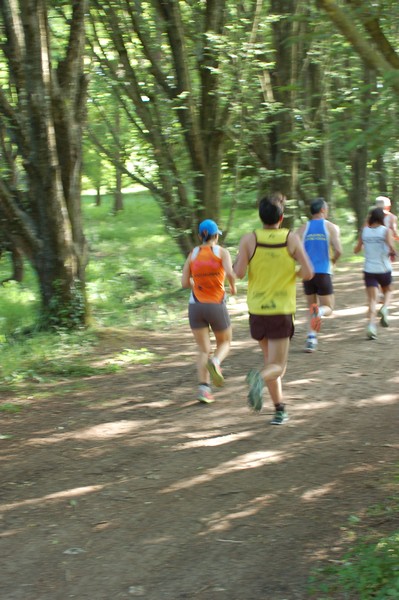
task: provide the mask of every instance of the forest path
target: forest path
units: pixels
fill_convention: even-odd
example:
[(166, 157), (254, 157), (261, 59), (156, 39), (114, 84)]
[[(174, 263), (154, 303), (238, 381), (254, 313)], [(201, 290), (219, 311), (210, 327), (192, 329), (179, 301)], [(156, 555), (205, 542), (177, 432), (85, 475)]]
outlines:
[(383, 503), (390, 490), (394, 465), (398, 463), (398, 396), (399, 298), (393, 302), (389, 329), (380, 328), (377, 341), (365, 340), (365, 294), (359, 266), (343, 266), (335, 273), (336, 309), (334, 316), (324, 321), (317, 353), (305, 355), (306, 307), (299, 285), (298, 312), (284, 388), (290, 419), (284, 426), (269, 426), (272, 409), (268, 396), (260, 416), (247, 409), (245, 375), (250, 368), (262, 365), (258, 345), (249, 337), (245, 305), (239, 301), (230, 306), (234, 327), (234, 343), (224, 366), (226, 384), (209, 407), (195, 402), (195, 348), (188, 326), (159, 336), (146, 332), (116, 332), (105, 337), (98, 362), (126, 348), (145, 349), (158, 357), (151, 365), (134, 365), (119, 373), (48, 384), (38, 383), (38, 392), (19, 415), (3, 415), (1, 433), (13, 435), (0, 441), (2, 470), (0, 499), (2, 572), (0, 580), (1, 600), (115, 600), (141, 597), (150, 600), (303, 600), (310, 598), (307, 582), (310, 571), (323, 560), (336, 561), (348, 541), (348, 519), (352, 514), (362, 518), (369, 506)]

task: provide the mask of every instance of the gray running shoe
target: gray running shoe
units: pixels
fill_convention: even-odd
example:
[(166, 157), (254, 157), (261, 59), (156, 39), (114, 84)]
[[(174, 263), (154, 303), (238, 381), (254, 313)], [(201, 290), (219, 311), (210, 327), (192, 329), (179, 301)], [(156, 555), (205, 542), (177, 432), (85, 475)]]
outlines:
[(264, 382), (260, 372), (255, 369), (251, 369), (247, 375), (246, 380), (250, 387), (247, 401), (248, 405), (253, 411), (258, 412), (262, 411), (263, 403), (263, 394)]
[(377, 332), (375, 326), (371, 324), (369, 324), (367, 328), (366, 335), (368, 339), (373, 340), (377, 339)]

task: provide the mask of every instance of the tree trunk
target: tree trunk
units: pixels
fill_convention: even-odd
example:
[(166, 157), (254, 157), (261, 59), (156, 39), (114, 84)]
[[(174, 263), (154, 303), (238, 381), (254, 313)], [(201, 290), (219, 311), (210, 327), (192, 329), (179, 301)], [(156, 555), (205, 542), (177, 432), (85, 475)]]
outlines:
[(367, 195), (368, 191), (367, 186), (367, 159), (368, 155), (366, 146), (362, 146), (355, 150), (352, 157), (351, 164), (351, 184), (350, 201), (356, 217), (357, 230), (360, 231), (364, 224), (367, 212)]
[[(16, 86), (9, 100), (0, 95), (0, 110), (13, 128), (18, 154), (22, 160), (27, 186), (27, 193), (15, 191), (4, 180), (0, 182), (0, 201), (2, 209), (13, 229), (13, 233), (19, 241), (18, 246), (23, 249), (37, 273), (41, 297), (42, 327), (78, 327), (86, 324), (87, 312), (85, 293), (85, 269), (87, 261), (87, 249), (82, 227), (80, 192), (82, 152), (81, 146), (86, 84), (83, 74), (84, 20), (87, 7), (87, 0), (74, 0), (69, 22), (69, 38), (64, 57), (56, 70), (52, 64), (50, 30), (48, 23), (48, 9), (45, 0), (22, 0), (18, 3), (4, 0), (1, 9), (8, 41), (6, 51), (11, 81)], [(12, 105), (14, 94), (18, 100)]]
[(320, 62), (310, 62), (308, 67), (309, 83), (309, 95), (311, 111), (311, 125), (319, 142), (318, 146), (313, 151), (313, 158), (311, 168), (314, 183), (317, 196), (323, 197), (330, 206), (332, 205), (332, 181), (331, 176), (332, 170), (329, 138), (326, 117), (325, 94), (324, 70)]
[(96, 188), (96, 199), (95, 204), (97, 207), (101, 206), (101, 200), (102, 202), (101, 193), (101, 187), (99, 184)]
[(363, 131), (359, 144), (352, 156), (351, 165), (351, 184), (350, 199), (352, 207), (355, 213), (358, 232), (363, 226), (368, 210), (369, 201), (368, 194), (367, 176), (368, 170), (368, 152), (367, 133), (369, 126), (372, 104), (372, 93), (375, 83), (375, 72), (364, 65), (363, 69), (364, 75), (363, 79), (365, 84), (362, 89), (361, 100), (361, 112), (359, 116), (359, 130)]
[(116, 168), (115, 179), (114, 202), (113, 209), (113, 213), (116, 214), (120, 211), (122, 211), (124, 207), (123, 203), (122, 184), (122, 174), (120, 170)]
[(282, 105), (283, 109), (278, 113), (277, 122), (275, 126), (274, 163), (274, 167), (276, 171), (275, 180), (275, 186), (289, 198), (295, 198), (297, 193), (297, 157), (294, 145), (294, 132), (295, 126), (294, 113), (297, 79), (297, 42), (293, 39), (294, 29), (294, 21), (291, 17), (295, 14), (297, 0), (272, 0), (272, 12), (281, 16), (273, 22), (273, 34), (275, 53), (275, 68), (272, 74), (273, 89), (275, 100)]

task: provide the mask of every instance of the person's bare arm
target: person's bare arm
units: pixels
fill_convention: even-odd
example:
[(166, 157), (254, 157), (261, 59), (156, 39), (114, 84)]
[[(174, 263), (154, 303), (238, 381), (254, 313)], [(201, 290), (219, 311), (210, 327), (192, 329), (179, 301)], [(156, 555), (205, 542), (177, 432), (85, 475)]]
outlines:
[(393, 236), (394, 240), (399, 240), (398, 229), (397, 230), (398, 224), (398, 220), (396, 216), (396, 215), (391, 214), (392, 219), (392, 223), (391, 227), (392, 227)]
[(306, 226), (306, 223), (305, 223), (298, 228), (295, 233), (299, 237), (301, 241), (303, 241), (303, 237)]
[(240, 241), (239, 250), (238, 254), (234, 262), (233, 267), (234, 271), (236, 275), (239, 279), (243, 279), (245, 276), (249, 262), (254, 252), (256, 244), (256, 238), (254, 233), (250, 233), (243, 236)]
[(235, 275), (232, 264), (231, 256), (228, 250), (222, 248), (222, 262), (226, 277), (229, 283), (230, 290), (230, 294), (235, 295), (236, 293)]
[(298, 264), (300, 268), (297, 272), (297, 276), (306, 281), (312, 279), (314, 275), (314, 271), (312, 265), (301, 240), (297, 234), (291, 232), (288, 237), (287, 242), (288, 251)]
[(393, 233), (391, 229), (387, 228), (387, 231), (385, 241), (389, 248), (389, 255), (392, 257), (396, 257), (396, 252), (394, 244), (394, 237)]
[(181, 284), (183, 288), (191, 288), (192, 286), (191, 271), (190, 269), (191, 251), (183, 267), (182, 275), (181, 280)]
[(362, 250), (363, 246), (362, 236), (362, 232), (360, 232), (358, 236), (358, 239), (353, 251), (356, 255), (357, 254)]
[(332, 260), (333, 264), (335, 264), (342, 254), (342, 247), (340, 237), (340, 230), (338, 226), (328, 221), (328, 228), (330, 236), (330, 243), (334, 253)]

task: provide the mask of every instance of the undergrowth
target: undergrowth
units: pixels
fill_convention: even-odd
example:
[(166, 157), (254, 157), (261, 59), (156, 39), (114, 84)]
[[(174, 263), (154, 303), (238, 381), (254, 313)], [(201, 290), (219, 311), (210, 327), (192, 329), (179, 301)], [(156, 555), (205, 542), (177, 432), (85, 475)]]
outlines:
[[(339, 560), (335, 560), (333, 565), (322, 566), (313, 572), (310, 578), (309, 594), (312, 599), (319, 600), (391, 600), (399, 598), (399, 531), (393, 527), (399, 521), (399, 495), (388, 497), (382, 506), (369, 508), (365, 517), (365, 524), (360, 517), (352, 516), (349, 520), (353, 541), (348, 549)], [(380, 517), (383, 523), (392, 523), (391, 532), (382, 534), (366, 520)]]

